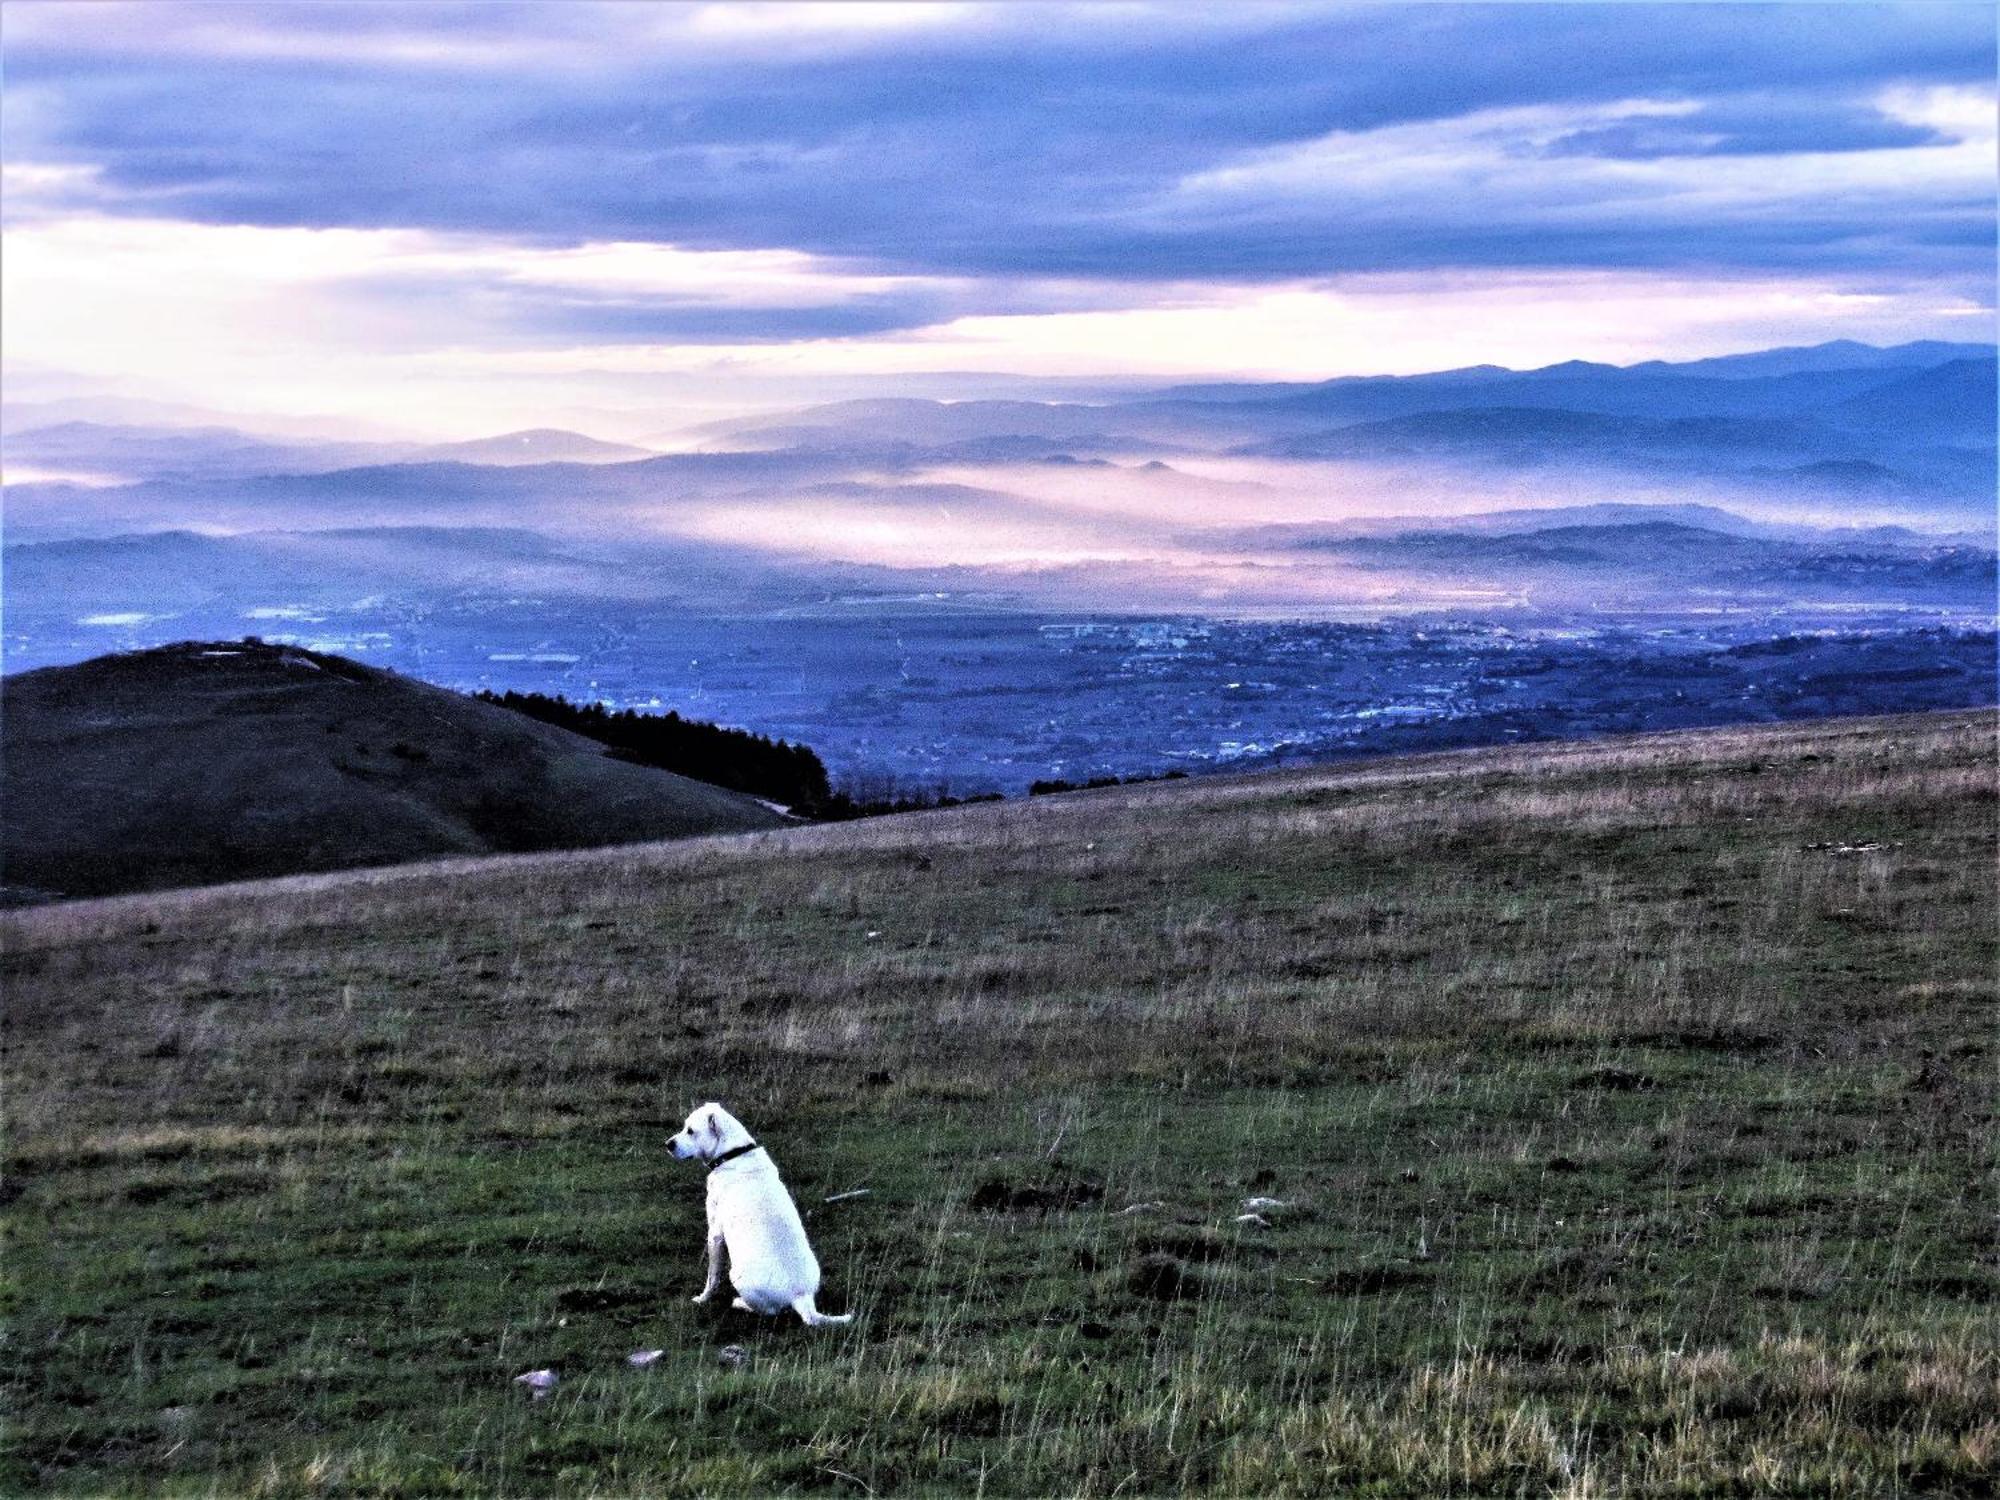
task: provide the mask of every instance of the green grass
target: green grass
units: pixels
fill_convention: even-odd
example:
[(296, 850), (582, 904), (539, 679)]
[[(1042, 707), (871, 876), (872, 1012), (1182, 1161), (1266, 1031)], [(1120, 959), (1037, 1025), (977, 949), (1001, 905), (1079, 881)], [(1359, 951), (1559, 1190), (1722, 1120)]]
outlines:
[[(1993, 1494), (2000, 1433), (1991, 1163), (1996, 799), (1991, 716), (1942, 715), (1471, 754), (1114, 791), (740, 839), (382, 872), (48, 908), (6, 917), (12, 1418), (0, 1488), (97, 1494), (1124, 1494)], [(842, 1331), (700, 1308), (702, 1182), (661, 1148), (690, 1105), (720, 1097), (769, 1144), (808, 1215)], [(531, 1405), (511, 1376), (547, 1364), (564, 1375), (553, 1399)], [(1253, 1194), (1286, 1200), (1263, 1227), (1234, 1222)], [(665, 1346), (659, 1365), (634, 1372), (627, 1351)]]

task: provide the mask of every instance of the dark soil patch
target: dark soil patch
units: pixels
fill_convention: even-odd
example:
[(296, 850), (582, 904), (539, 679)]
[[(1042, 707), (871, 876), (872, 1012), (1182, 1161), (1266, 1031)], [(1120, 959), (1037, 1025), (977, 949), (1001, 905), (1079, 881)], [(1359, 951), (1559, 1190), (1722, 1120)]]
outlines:
[(1127, 1287), (1134, 1294), (1160, 1302), (1172, 1302), (1197, 1298), (1208, 1290), (1207, 1280), (1200, 1270), (1170, 1255), (1153, 1252), (1141, 1257), (1128, 1274)]
[(1649, 1075), (1614, 1066), (1604, 1066), (1578, 1076), (1572, 1083), (1573, 1088), (1595, 1088), (1613, 1092), (1650, 1091), (1659, 1088), (1658, 1081)]
[(598, 1313), (640, 1304), (657, 1304), (660, 1299), (657, 1293), (630, 1286), (609, 1285), (603, 1286), (565, 1289), (555, 1299), (556, 1308), (563, 1313)]
[(1408, 1264), (1388, 1264), (1378, 1266), (1358, 1267), (1334, 1273), (1321, 1279), (1319, 1288), (1329, 1295), (1344, 1296), (1374, 1295), (1426, 1284), (1433, 1278), (1429, 1268)]
[(1104, 1195), (1103, 1184), (1091, 1179), (1073, 1176), (1060, 1176), (1037, 1183), (1016, 1183), (1000, 1177), (990, 1178), (978, 1186), (967, 1200), (969, 1208), (982, 1212), (1039, 1212), (1063, 1211), (1100, 1202)]

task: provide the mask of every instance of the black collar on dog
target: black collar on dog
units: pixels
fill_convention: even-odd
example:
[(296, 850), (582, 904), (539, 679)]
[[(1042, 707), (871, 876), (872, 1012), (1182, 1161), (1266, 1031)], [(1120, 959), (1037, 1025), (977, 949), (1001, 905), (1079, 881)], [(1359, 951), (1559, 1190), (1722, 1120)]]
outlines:
[(760, 1149), (759, 1145), (753, 1141), (747, 1144), (734, 1148), (712, 1159), (708, 1164), (707, 1171), (712, 1172), (728, 1162)]

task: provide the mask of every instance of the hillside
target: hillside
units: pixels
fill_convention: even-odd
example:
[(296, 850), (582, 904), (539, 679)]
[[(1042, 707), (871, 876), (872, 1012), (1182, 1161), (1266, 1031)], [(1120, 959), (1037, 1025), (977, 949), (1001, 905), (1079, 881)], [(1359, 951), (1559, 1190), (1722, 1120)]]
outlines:
[(657, 456), (650, 450), (557, 429), (531, 429), (467, 441), (441, 443), (341, 441), (279, 441), (226, 426), (179, 427), (75, 421), (7, 429), (5, 447), (11, 464), (146, 479), (210, 480), (292, 474), (316, 474), (365, 466), (438, 462), (507, 466), (559, 462), (584, 463), (628, 462)]
[(1506, 472), (1528, 467), (1600, 469), (1603, 482), (1744, 483), (1766, 489), (1774, 467), (1797, 494), (1838, 503), (1849, 487), (1815, 488), (1815, 463), (1870, 464), (1894, 480), (1872, 494), (1915, 517), (1929, 510), (1983, 516), (1992, 507), (1994, 359), (1984, 346), (1920, 343), (1887, 350), (1838, 343), (1674, 365), (1656, 361), (1625, 367), (1571, 360), (1532, 371), (1479, 367), (1416, 375), (1343, 377), (1321, 383), (1182, 387), (1142, 399), (1091, 405), (972, 400), (870, 399), (740, 417), (694, 429), (691, 436), (735, 446), (898, 449), (1030, 440), (1064, 444), (1070, 451), (1136, 455), (1204, 451), (1286, 460), (1457, 466)]
[[(0, 917), (9, 1012), (11, 1269), (20, 1297), (0, 1360), (16, 1401), (0, 1482), (9, 1492), (243, 1494), (1983, 1494), (1996, 1460), (1991, 1213), (1995, 773), (1990, 711), (1539, 746), (1112, 790), (760, 836), (381, 871), (41, 908)], [(691, 1102), (724, 1099), (778, 1156), (828, 1273), (821, 1306), (860, 1314), (836, 1334), (687, 1305), (701, 1275), (702, 1177), (661, 1148)], [(533, 1405), (511, 1377), (547, 1365), (562, 1381)]]
[(1850, 398), (1836, 409), (1840, 416), (1858, 425), (1894, 429), (1914, 427), (1934, 436), (1965, 438), (1968, 434), (1991, 441), (1996, 402), (2000, 402), (2000, 378), (1996, 378), (1996, 360), (1988, 358), (1954, 360), (1904, 377), (1863, 397)]
[(20, 674), (0, 681), (5, 760), (0, 792), (6, 887), (12, 895), (88, 895), (390, 863), (429, 856), (576, 847), (773, 827), (784, 821), (760, 803), (686, 778), (612, 759), (601, 744), (490, 705), (337, 657), (272, 645), (189, 643)]
[(552, 462), (589, 463), (629, 462), (657, 456), (651, 450), (627, 444), (614, 443), (559, 429), (529, 429), (476, 440), (430, 445), (424, 452), (428, 460), (505, 465), (535, 464)]

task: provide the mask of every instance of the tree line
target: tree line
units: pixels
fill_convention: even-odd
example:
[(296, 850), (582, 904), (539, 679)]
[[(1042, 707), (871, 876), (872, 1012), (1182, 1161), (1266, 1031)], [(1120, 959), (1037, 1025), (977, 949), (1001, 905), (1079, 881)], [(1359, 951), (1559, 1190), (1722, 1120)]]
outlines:
[(475, 697), (607, 744), (620, 759), (665, 770), (728, 789), (782, 804), (806, 815), (833, 797), (827, 770), (818, 755), (807, 746), (680, 716), (677, 712), (654, 714), (570, 701), (559, 696), (511, 691), (500, 693), (481, 691)]
[(837, 821), (1001, 799), (998, 792), (959, 798), (944, 791), (908, 791), (892, 785), (860, 793), (834, 789), (821, 757), (808, 746), (684, 717), (672, 710), (660, 715), (573, 702), (559, 696), (511, 691), (480, 691), (475, 697), (603, 743), (620, 759), (664, 770), (779, 804), (798, 816), (816, 821)]

